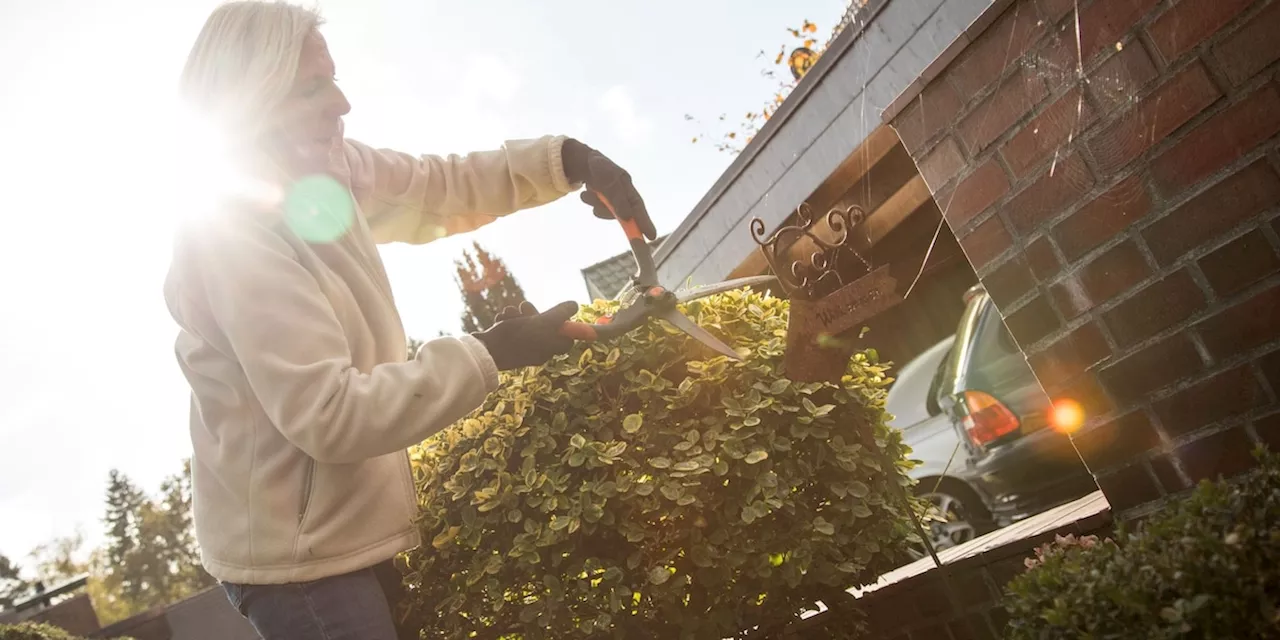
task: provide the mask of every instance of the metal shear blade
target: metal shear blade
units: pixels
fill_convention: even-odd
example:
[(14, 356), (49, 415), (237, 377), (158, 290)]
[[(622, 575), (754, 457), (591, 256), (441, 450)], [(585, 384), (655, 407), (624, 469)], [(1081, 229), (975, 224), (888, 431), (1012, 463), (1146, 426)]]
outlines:
[(734, 360), (743, 360), (737, 352), (710, 333), (696, 324), (689, 318), (681, 313), (677, 309), (671, 308), (656, 314), (654, 316), (666, 321), (705, 345)]
[(699, 286), (675, 292), (676, 298), (679, 303), (684, 303), (712, 295), (751, 286), (772, 284), (777, 282), (777, 277), (770, 275), (764, 276), (755, 276), (739, 278), (708, 285)]

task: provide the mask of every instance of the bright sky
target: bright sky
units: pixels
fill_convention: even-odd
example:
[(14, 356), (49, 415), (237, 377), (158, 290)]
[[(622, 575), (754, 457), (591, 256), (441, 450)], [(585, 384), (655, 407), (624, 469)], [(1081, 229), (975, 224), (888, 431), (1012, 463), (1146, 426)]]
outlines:
[[(109, 468), (120, 468), (150, 491), (188, 455), (187, 390), (171, 352), (175, 330), (161, 297), (173, 220), (187, 208), (177, 187), (185, 169), (166, 153), (164, 127), (173, 125), (174, 89), (186, 52), (215, 0), (46, 0), (0, 3), (0, 160), (5, 248), (0, 253), (0, 533), (0, 552), (18, 560), (47, 538), (81, 528), (92, 544), (100, 538), (103, 492)], [(773, 93), (757, 51), (774, 51), (788, 39), (783, 29), (808, 18), (826, 32), (843, 11), (844, 0), (666, 0), (523, 2), (515, 0), (320, 0), (339, 81), (353, 105), (346, 131), (352, 138), (413, 153), (448, 153), (496, 147), (505, 139), (563, 132), (597, 147), (631, 172), (662, 234), (674, 229), (732, 160), (706, 143), (689, 143), (699, 129), (683, 119), (686, 112), (711, 120), (724, 111), (732, 118), (759, 107)], [(587, 298), (580, 269), (627, 248), (615, 226), (595, 219), (575, 195), (466, 235), (419, 247), (384, 246), (383, 253), (409, 335), (430, 338), (440, 329), (456, 332), (461, 303), (452, 278), (452, 260), (473, 237), (506, 261), (534, 304)]]

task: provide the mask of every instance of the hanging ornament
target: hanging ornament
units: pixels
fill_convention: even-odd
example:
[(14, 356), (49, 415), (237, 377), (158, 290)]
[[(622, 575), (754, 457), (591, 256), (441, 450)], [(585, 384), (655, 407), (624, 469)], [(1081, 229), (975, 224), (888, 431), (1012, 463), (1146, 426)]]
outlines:
[(795, 79), (798, 80), (804, 76), (818, 59), (818, 55), (813, 51), (806, 47), (798, 47), (792, 51), (788, 59), (788, 65)]

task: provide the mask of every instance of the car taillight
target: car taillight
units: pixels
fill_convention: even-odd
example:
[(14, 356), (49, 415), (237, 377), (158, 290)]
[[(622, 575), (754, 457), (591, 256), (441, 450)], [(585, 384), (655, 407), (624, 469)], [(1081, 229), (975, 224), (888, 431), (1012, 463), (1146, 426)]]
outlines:
[(969, 438), (973, 444), (981, 447), (1018, 430), (1021, 422), (1007, 407), (994, 397), (984, 392), (970, 390), (962, 393), (966, 409), (966, 415), (961, 419)]

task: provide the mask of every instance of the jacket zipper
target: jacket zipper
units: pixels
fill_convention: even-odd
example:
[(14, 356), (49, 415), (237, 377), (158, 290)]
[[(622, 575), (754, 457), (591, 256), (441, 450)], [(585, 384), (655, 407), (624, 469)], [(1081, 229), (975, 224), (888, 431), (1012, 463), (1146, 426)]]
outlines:
[(417, 503), (418, 503), (412, 469), (412, 464), (407, 449), (404, 453), (402, 469), (402, 474), (407, 484), (407, 495), (406, 497), (411, 517), (416, 518), (417, 514)]
[(315, 463), (314, 459), (308, 458), (301, 505), (298, 516), (299, 523), (301, 523), (305, 517), (308, 509), (313, 489), (314, 476), (315, 472)]

